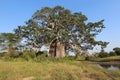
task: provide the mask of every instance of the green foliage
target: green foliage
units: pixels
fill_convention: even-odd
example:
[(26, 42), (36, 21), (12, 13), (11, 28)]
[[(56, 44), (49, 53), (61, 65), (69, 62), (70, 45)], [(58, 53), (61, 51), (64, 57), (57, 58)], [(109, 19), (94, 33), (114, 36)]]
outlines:
[(84, 58), (86, 59), (84, 60), (90, 60), (90, 58), (93, 58), (88, 56)]
[(28, 61), (34, 59), (36, 56), (34, 51), (26, 50), (24, 50), (22, 54), (22, 58), (23, 58)]
[[(64, 8), (65, 7), (57, 6), (56, 6), (52, 8), (48, 7), (45, 7), (40, 10), (38, 10), (33, 14), (32, 18), (29, 19), (26, 23), (26, 25), (20, 26), (19, 25), (17, 29), (15, 29), (16, 36), (17, 35), (21, 38), (22, 38), (26, 39), (27, 43), (27, 45), (30, 45), (35, 48), (38, 47), (36, 48), (40, 47), (39, 48), (44, 45), (50, 45), (51, 41), (55, 39), (56, 38), (60, 38), (60, 40), (63, 44), (67, 44), (66, 49), (67, 50), (71, 50), (77, 53), (76, 55), (77, 55), (81, 52), (79, 51), (85, 51), (89, 49), (93, 49), (94, 46), (98, 45), (102, 47), (103, 48), (105, 48), (108, 43), (109, 42), (97, 41), (94, 39), (96, 35), (98, 35), (105, 27), (103, 24), (104, 20), (101, 20), (97, 22), (88, 22), (87, 24), (87, 17), (83, 14), (81, 12), (77, 12), (73, 13), (69, 10)], [(74, 49), (73, 47), (74, 45)]]
[(11, 33), (1, 33), (0, 36), (0, 45), (1, 43), (0, 47), (4, 50), (8, 51), (8, 55), (6, 56), (13, 57), (18, 57), (19, 54), (18, 53), (15, 49), (17, 45), (20, 41), (20, 39), (15, 35), (17, 34)]
[(20, 40), (16, 34), (12, 33), (1, 33), (0, 36), (0, 42), (6, 45), (11, 48), (14, 46), (12, 45), (16, 46), (14, 45), (20, 41)]
[(2, 59), (6, 61), (12, 61), (14, 59), (19, 58), (20, 54), (18, 52), (14, 51), (10, 52), (0, 53), (1, 60)]
[(114, 52), (109, 52), (109, 56), (115, 56), (118, 55)]
[(62, 58), (50, 58), (46, 57), (46, 56), (45, 52), (44, 54), (38, 56), (33, 60), (36, 62), (51, 62), (49, 61), (56, 62), (67, 62), (68, 63), (72, 61), (75, 61), (75, 57), (73, 56), (66, 57)]
[(49, 52), (46, 51), (40, 51), (36, 53), (36, 57), (42, 57), (40, 58), (44, 57), (47, 57), (47, 53)]
[(118, 47), (117, 47), (113, 49), (116, 54), (119, 55), (120, 55), (120, 48)]
[(107, 53), (103, 51), (99, 53), (98, 54), (99, 57), (103, 58), (104, 57), (113, 56), (117, 56), (118, 55), (119, 57), (120, 53), (120, 48), (117, 47), (112, 49), (114, 50), (112, 51), (108, 53)]
[(19, 53), (18, 52), (14, 52), (12, 53), (8, 53), (8, 56), (12, 58), (16, 58), (19, 57)]
[(110, 55), (106, 52), (100, 52), (99, 55), (100, 58), (108, 57)]
[(35, 57), (34, 61), (39, 62), (48, 61), (47, 52), (48, 51), (40, 51), (36, 53), (36, 59)]
[(0, 52), (0, 57), (4, 57), (6, 53), (7, 52), (2, 52), (1, 54)]

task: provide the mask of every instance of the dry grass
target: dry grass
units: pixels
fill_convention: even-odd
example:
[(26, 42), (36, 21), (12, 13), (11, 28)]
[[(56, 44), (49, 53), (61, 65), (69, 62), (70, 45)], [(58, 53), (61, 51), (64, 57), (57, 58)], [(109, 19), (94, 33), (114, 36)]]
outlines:
[(62, 62), (56, 61), (57, 62), (49, 61), (38, 62), (28, 61), (29, 62), (25, 61), (16, 61), (14, 62), (10, 61), (4, 62), (6, 61), (0, 61), (0, 80), (119, 80), (120, 78), (120, 71), (108, 71), (97, 68), (95, 65), (87, 64), (83, 62), (77, 61), (66, 62)]

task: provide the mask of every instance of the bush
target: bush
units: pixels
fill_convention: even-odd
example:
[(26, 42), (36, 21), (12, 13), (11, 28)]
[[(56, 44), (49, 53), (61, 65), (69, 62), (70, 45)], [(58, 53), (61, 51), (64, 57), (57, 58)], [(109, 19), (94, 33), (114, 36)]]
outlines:
[(6, 53), (7, 52), (2, 52), (4, 53), (0, 53), (0, 57), (4, 57)]
[(118, 55), (114, 52), (111, 52), (110, 51), (109, 56), (115, 56)]
[(36, 53), (36, 57), (40, 56), (43, 57), (47, 57), (47, 51), (40, 51)]
[(110, 55), (106, 52), (100, 52), (99, 55), (100, 58), (108, 57)]
[(28, 61), (35, 58), (36, 56), (34, 51), (26, 50), (24, 50), (22, 54), (22, 58), (23, 58)]
[(15, 51), (16, 52), (8, 53), (8, 56), (12, 58), (16, 58), (19, 57), (19, 53)]
[(39, 62), (45, 61), (48, 61), (47, 52), (48, 51), (40, 51), (36, 53), (36, 58), (33, 60)]
[(119, 55), (120, 55), (120, 48), (117, 47), (113, 49), (116, 54)]
[(86, 59), (84, 60), (90, 60), (90, 57), (88, 56), (84, 58)]

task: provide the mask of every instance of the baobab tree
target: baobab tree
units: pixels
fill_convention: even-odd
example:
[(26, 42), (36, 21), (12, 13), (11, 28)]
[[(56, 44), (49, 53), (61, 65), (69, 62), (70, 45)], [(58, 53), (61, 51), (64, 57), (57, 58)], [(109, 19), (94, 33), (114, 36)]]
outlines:
[(32, 17), (32, 18), (28, 20), (24, 26), (20, 26), (16, 29), (15, 30), (16, 34), (21, 37), (26, 39), (28, 45), (31, 45), (36, 48), (41, 48), (41, 46), (45, 45), (50, 46), (49, 49), (49, 55), (51, 55), (51, 57), (58, 57), (55, 55), (63, 55), (60, 57), (66, 56), (64, 55), (66, 51), (70, 51), (70, 50), (75, 52), (76, 56), (77, 56), (86, 51), (89, 49), (92, 49), (97, 45), (101, 46), (102, 48), (107, 47), (105, 46), (109, 43), (101, 41), (96, 41), (94, 38), (106, 27), (103, 25), (103, 21), (105, 20), (101, 20), (97, 22), (85, 22), (87, 21), (87, 17), (80, 12), (78, 12), (72, 13), (71, 11), (60, 6), (57, 6), (53, 8), (47, 7), (45, 7), (41, 9), (36, 11)]

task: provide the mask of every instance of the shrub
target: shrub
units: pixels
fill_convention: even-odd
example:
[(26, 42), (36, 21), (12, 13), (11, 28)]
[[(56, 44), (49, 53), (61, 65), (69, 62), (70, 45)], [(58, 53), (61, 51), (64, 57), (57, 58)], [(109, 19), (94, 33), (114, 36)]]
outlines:
[(113, 49), (116, 54), (119, 55), (120, 55), (120, 48), (117, 47)]
[(36, 56), (34, 51), (26, 50), (24, 50), (22, 54), (22, 58), (23, 58), (28, 61), (28, 60), (36, 58), (34, 57)]
[(109, 56), (115, 56), (118, 55), (114, 52), (111, 52), (110, 51)]
[(86, 59), (84, 60), (90, 60), (90, 57), (88, 56), (84, 58)]
[(47, 55), (47, 51), (40, 51), (36, 53), (36, 58), (34, 60), (38, 62), (47, 61), (48, 59)]
[(4, 53), (0, 53), (0, 57), (4, 57), (6, 53), (7, 52), (2, 52)]
[(11, 53), (8, 53), (8, 56), (12, 58), (16, 58), (19, 57), (19, 53), (15, 51)]
[(100, 52), (99, 55), (100, 58), (108, 57), (110, 55), (106, 52)]
[(43, 57), (47, 57), (47, 51), (40, 51), (36, 53), (36, 57), (40, 56)]

